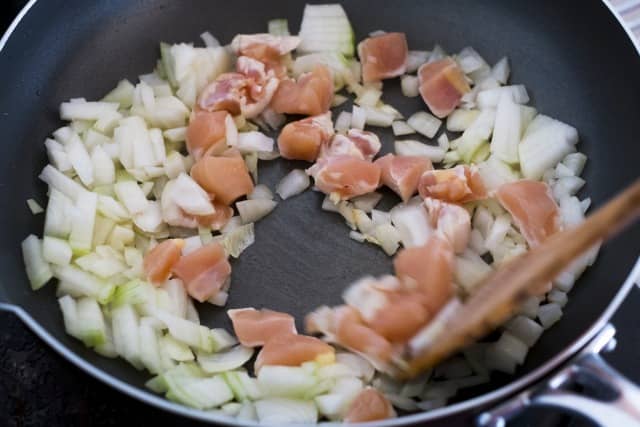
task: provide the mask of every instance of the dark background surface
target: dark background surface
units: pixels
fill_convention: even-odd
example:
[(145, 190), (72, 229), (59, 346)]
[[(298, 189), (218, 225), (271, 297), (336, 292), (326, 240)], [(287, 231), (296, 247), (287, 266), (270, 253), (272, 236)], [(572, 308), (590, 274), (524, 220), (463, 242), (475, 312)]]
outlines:
[[(100, 426), (145, 425), (190, 426), (200, 425), (149, 407), (118, 393), (80, 371), (47, 347), (12, 315), (0, 313), (0, 426)], [(634, 291), (613, 320), (618, 329), (618, 348), (606, 357), (613, 365), (636, 382), (640, 382), (640, 371), (637, 367), (637, 362), (640, 358), (640, 329), (636, 327), (638, 310), (640, 306), (640, 292)], [(511, 424), (521, 426), (590, 426), (590, 423), (559, 415), (554, 411), (537, 409), (516, 420)], [(6, 0), (0, 2), (2, 29), (6, 27), (24, 2), (20, 0)]]

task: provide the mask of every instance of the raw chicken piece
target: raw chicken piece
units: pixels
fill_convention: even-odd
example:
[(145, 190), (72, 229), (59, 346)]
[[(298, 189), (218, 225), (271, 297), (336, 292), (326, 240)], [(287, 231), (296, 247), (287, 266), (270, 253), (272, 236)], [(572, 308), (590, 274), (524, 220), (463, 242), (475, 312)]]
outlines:
[(179, 260), (181, 255), (181, 251), (185, 243), (183, 239), (168, 239), (159, 244), (146, 253), (144, 257), (143, 264), (144, 271), (147, 278), (150, 282), (156, 285), (160, 285), (170, 277), (172, 268)]
[(262, 366), (269, 365), (294, 366), (298, 366), (305, 362), (311, 361), (315, 361), (321, 364), (327, 364), (335, 362), (335, 349), (331, 346), (315, 337), (293, 334), (280, 334), (274, 336), (266, 341), (263, 347), (257, 356), (254, 366), (254, 370), (258, 372)]
[(172, 268), (173, 273), (182, 280), (189, 295), (200, 302), (204, 302), (215, 296), (223, 287), (231, 273), (231, 267), (227, 259), (227, 256), (223, 248), (220, 244), (213, 242), (194, 251), (182, 257)]
[(405, 73), (407, 67), (408, 49), (405, 33), (388, 33), (368, 38), (359, 43), (358, 48), (358, 53), (362, 66), (362, 75), (364, 83), (369, 83), (399, 76)]
[(348, 199), (374, 191), (379, 186), (381, 170), (379, 166), (373, 163), (353, 156), (345, 155), (339, 155), (323, 159), (307, 170), (307, 172), (314, 177), (315, 184), (320, 190), (326, 194), (336, 193), (343, 199)]
[(435, 116), (443, 118), (449, 115), (458, 105), (463, 95), (471, 90), (467, 82), (464, 74), (455, 61), (451, 58), (444, 58), (444, 59), (425, 64), (420, 67), (418, 71), (419, 82), (420, 86), (419, 91), (424, 101)]
[(476, 200), (480, 200), (487, 197), (487, 193), (481, 177), (476, 166), (459, 165), (451, 169), (447, 169), (427, 170), (421, 177), (418, 184), (418, 191), (423, 198), (429, 197), (452, 203), (464, 203)]
[(425, 245), (402, 249), (394, 259), (394, 267), (396, 275), (408, 289), (413, 289), (419, 292), (422, 305), (426, 308), (431, 316), (435, 315), (453, 295), (454, 291), (452, 274), (453, 264), (453, 251), (450, 242), (436, 235), (432, 235)]
[(243, 74), (237, 73), (225, 73), (220, 75), (202, 91), (198, 101), (198, 108), (211, 112), (224, 110), (233, 115), (237, 115), (241, 113), (242, 104), (245, 102), (246, 94), (247, 78)]
[(266, 309), (256, 310), (252, 308), (244, 308), (228, 310), (227, 313), (232, 322), (235, 334), (242, 345), (250, 347), (255, 347), (264, 345), (267, 340), (279, 335), (287, 335), (298, 334), (295, 325), (295, 320), (291, 315), (284, 313)]
[(417, 190), (419, 180), (425, 171), (433, 169), (431, 162), (428, 158), (417, 156), (406, 156), (400, 155), (388, 154), (374, 161), (381, 167), (381, 182), (398, 194), (405, 204)]
[(381, 147), (380, 139), (374, 133), (356, 129), (350, 129), (346, 136), (341, 134), (337, 134), (329, 141), (321, 147), (319, 159), (326, 159), (335, 156), (352, 156), (364, 160), (371, 161), (379, 151)]
[(378, 391), (375, 388), (367, 387), (359, 393), (349, 406), (343, 421), (349, 423), (376, 421), (395, 417), (396, 414), (390, 402)]
[(471, 230), (471, 220), (469, 212), (461, 206), (454, 204), (443, 202), (441, 200), (430, 198), (425, 198), (425, 204), (433, 227), (443, 235), (451, 244), (456, 253), (463, 253), (467, 247), (469, 241)]
[(280, 153), (283, 157), (288, 159), (303, 160), (310, 162), (315, 161), (320, 151), (321, 146), (329, 141), (334, 133), (333, 124), (331, 120), (331, 113), (328, 112), (321, 115), (309, 117), (304, 119), (288, 123), (282, 130), (278, 138), (278, 145)]
[(219, 145), (225, 145), (226, 128), (225, 121), (228, 114), (226, 111), (216, 111), (212, 112), (199, 110), (201, 111), (194, 111), (191, 116), (186, 135), (186, 143), (189, 153), (197, 160), (201, 158), (212, 147)]
[(300, 114), (312, 116), (321, 114), (327, 112), (331, 106), (333, 98), (334, 90), (333, 79), (330, 72), (326, 66), (317, 64), (311, 72), (300, 75), (297, 81), (289, 80), (282, 80), (272, 99), (271, 106), (276, 113), (296, 114)]
[(253, 190), (254, 186), (245, 163), (239, 154), (230, 156), (236, 151), (228, 151), (220, 157), (204, 157), (195, 163), (191, 170), (191, 176), (205, 191), (214, 196), (215, 200), (225, 205), (229, 205), (238, 198), (250, 194)]
[(393, 349), (391, 343), (379, 334), (364, 324), (357, 311), (349, 306), (341, 306), (333, 309), (333, 325), (332, 329), (338, 343), (353, 350), (358, 351), (381, 362), (388, 362), (391, 358)]
[(501, 204), (512, 216), (515, 223), (531, 247), (536, 246), (543, 242), (550, 236), (561, 230), (559, 209), (547, 184), (543, 182), (526, 180), (504, 184), (498, 188), (496, 195)]

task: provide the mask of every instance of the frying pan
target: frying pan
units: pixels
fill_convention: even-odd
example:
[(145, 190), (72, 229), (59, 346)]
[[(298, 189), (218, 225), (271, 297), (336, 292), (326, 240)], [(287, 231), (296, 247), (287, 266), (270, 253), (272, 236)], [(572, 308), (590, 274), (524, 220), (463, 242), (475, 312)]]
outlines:
[[(3, 86), (0, 96), (0, 201), (1, 252), (0, 307), (14, 312), (43, 340), (89, 374), (142, 401), (185, 416), (231, 425), (237, 422), (176, 405), (145, 390), (143, 384), (148, 375), (135, 370), (122, 361), (102, 358), (65, 334), (52, 285), (34, 294), (29, 288), (21, 260), (20, 241), (31, 232), (41, 234), (43, 216), (31, 216), (24, 201), (32, 197), (44, 203), (46, 187), (36, 178), (47, 160), (42, 140), (59, 125), (58, 103), (73, 97), (99, 98), (125, 76), (131, 80), (155, 67), (159, 42), (197, 41), (199, 33), (208, 29), (225, 44), (237, 33), (264, 32), (268, 18), (287, 18), (294, 32), (298, 27), (304, 3), (295, 1), (139, 0), (84, 1), (80, 0), (31, 1), (0, 42)], [(436, 42), (452, 53), (470, 44), (492, 64), (506, 54), (512, 62), (512, 81), (527, 84), (537, 110), (578, 127), (581, 138), (579, 149), (590, 156), (584, 175), (588, 185), (581, 191), (599, 205), (638, 176), (640, 99), (640, 55), (620, 21), (605, 3), (598, 1), (480, 2), (472, 0), (395, 1), (379, 0), (348, 0), (343, 2), (359, 40), (377, 29), (406, 32), (411, 49), (430, 49)], [(338, 304), (343, 287), (364, 274), (381, 274), (391, 271), (391, 259), (372, 246), (359, 244), (347, 238), (344, 225), (339, 217), (320, 211), (321, 195), (313, 191), (279, 204), (277, 210), (257, 225), (257, 241), (234, 264), (233, 286), (227, 308), (255, 306), (290, 312), (299, 318), (320, 304)], [(603, 248), (596, 264), (585, 273), (571, 293), (563, 319), (543, 335), (515, 376), (493, 376), (490, 384), (467, 391), (448, 407), (389, 420), (383, 425), (404, 425), (430, 422), (446, 417), (469, 417), (535, 383), (580, 351), (602, 329), (633, 283), (626, 279), (640, 250), (640, 227), (634, 226)], [(402, 98), (397, 82), (385, 83), (385, 97), (406, 115), (423, 107), (419, 99)], [(280, 160), (261, 165), (261, 181), (273, 187), (279, 178), (299, 163)], [(200, 306), (203, 324), (229, 326), (224, 309)], [(384, 152), (390, 149), (392, 134), (383, 130)]]

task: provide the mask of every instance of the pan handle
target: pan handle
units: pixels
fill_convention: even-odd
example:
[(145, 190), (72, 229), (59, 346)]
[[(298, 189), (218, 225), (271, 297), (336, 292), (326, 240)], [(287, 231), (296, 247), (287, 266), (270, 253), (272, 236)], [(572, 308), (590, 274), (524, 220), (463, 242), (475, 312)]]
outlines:
[[(522, 412), (525, 408), (535, 406), (552, 406), (585, 416), (604, 427), (616, 427), (620, 426), (631, 427), (640, 426), (640, 389), (607, 364), (600, 355), (600, 351), (611, 351), (615, 346), (615, 328), (611, 325), (606, 325), (586, 348), (557, 373), (543, 383), (523, 392), (505, 403), (482, 414), (477, 419), (477, 425), (481, 427), (504, 427), (509, 420)], [(576, 386), (586, 391), (593, 390), (592, 396), (576, 391)]]

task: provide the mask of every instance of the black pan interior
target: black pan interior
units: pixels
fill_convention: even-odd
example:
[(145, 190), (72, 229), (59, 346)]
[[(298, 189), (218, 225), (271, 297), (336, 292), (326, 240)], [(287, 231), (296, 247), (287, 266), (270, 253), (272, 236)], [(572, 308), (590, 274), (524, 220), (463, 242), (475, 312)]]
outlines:
[[(116, 377), (140, 387), (146, 376), (120, 361), (100, 358), (64, 333), (52, 286), (35, 294), (28, 289), (18, 244), (28, 233), (42, 233), (42, 216), (32, 217), (24, 202), (30, 196), (44, 202), (45, 188), (36, 177), (47, 161), (42, 140), (61, 123), (56, 112), (59, 103), (73, 97), (99, 98), (124, 77), (131, 79), (154, 68), (160, 42), (198, 41), (198, 35), (208, 29), (225, 44), (236, 34), (266, 31), (267, 19), (287, 17), (293, 31), (297, 30), (304, 3), (295, 1), (129, 0), (90, 2), (79, 0), (50, 0), (37, 2), (13, 34), (0, 57), (2, 88), (0, 95), (0, 194), (1, 254), (0, 299), (22, 306), (43, 326), (70, 349)], [(512, 81), (526, 84), (537, 110), (578, 127), (581, 138), (579, 149), (590, 157), (584, 176), (588, 182), (581, 195), (592, 197), (595, 207), (637, 177), (640, 146), (637, 141), (640, 112), (640, 58), (615, 18), (600, 1), (553, 1), (546, 2), (416, 1), (356, 0), (343, 2), (360, 40), (373, 30), (406, 31), (411, 49), (431, 49), (436, 42), (452, 53), (470, 44), (492, 63), (508, 54), (512, 65)], [(257, 225), (257, 241), (235, 264), (229, 307), (262, 306), (293, 313), (299, 318), (318, 305), (338, 303), (342, 288), (361, 275), (391, 272), (391, 260), (375, 247), (359, 244), (347, 238), (347, 230), (338, 216), (320, 211), (321, 194), (310, 192), (280, 204), (275, 212)], [(516, 376), (521, 376), (540, 366), (587, 330), (603, 312), (625, 278), (640, 250), (640, 228), (635, 226), (604, 248), (596, 265), (585, 274), (571, 294), (564, 319), (544, 335)], [(420, 100), (400, 97), (397, 82), (385, 83), (385, 98), (407, 115), (424, 106)], [(262, 181), (273, 186), (286, 171), (303, 165), (279, 160), (261, 167)], [(222, 308), (202, 307), (203, 319), (207, 325), (228, 325)], [(510, 378), (497, 376), (489, 387), (475, 390), (474, 395), (504, 385)], [(385, 152), (390, 150), (392, 139), (390, 132), (382, 131)]]

